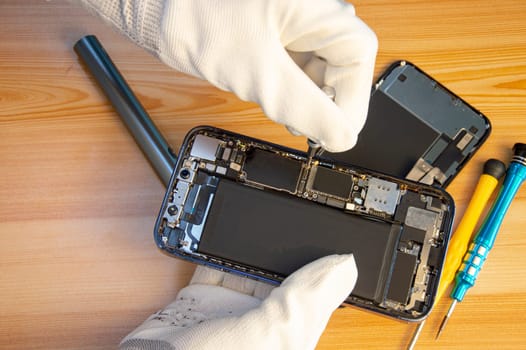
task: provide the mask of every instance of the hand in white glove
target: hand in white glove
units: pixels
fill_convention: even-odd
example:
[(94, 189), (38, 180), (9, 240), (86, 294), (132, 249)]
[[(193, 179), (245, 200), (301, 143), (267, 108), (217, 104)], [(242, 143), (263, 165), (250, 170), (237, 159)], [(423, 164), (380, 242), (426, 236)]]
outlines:
[[(328, 151), (343, 151), (353, 146), (366, 118), (377, 43), (374, 33), (356, 16), (352, 6), (337, 0), (218, 0), (81, 0), (90, 8), (141, 46), (156, 54), (167, 64), (181, 71), (207, 80), (218, 87), (233, 92), (243, 99), (258, 102), (270, 118), (318, 142)], [(123, 340), (122, 348), (175, 349), (251, 348), (256, 349), (313, 349), (333, 310), (350, 294), (357, 277), (353, 256), (330, 256), (309, 264), (292, 275), (263, 301), (271, 288), (264, 284), (199, 267), (190, 286), (181, 290), (176, 301), (153, 316)], [(322, 86), (332, 87), (336, 93), (334, 102), (321, 91)]]
[[(167, 307), (153, 315), (121, 342), (121, 349), (214, 349), (243, 349), (302, 350), (314, 348), (332, 313), (352, 291), (357, 278), (356, 266), (352, 255), (332, 255), (310, 263), (288, 277), (281, 285), (272, 290), (271, 286), (234, 276), (230, 281), (229, 275), (199, 266), (190, 285), (180, 291), (175, 301)], [(259, 299), (270, 292), (269, 296), (263, 300)], [(240, 280), (247, 283), (239, 284)]]
[[(233, 92), (242, 99), (257, 102), (269, 118), (321, 144), (323, 148), (335, 152), (351, 148), (356, 142), (358, 133), (363, 127), (366, 117), (377, 46), (376, 36), (356, 15), (352, 5), (336, 0), (150, 0), (83, 0), (85, 4), (121, 30), (141, 46), (155, 53), (164, 62), (178, 70), (207, 80), (219, 88)], [(323, 86), (329, 86), (335, 89), (335, 103), (319, 89)], [(298, 67), (288, 52), (301, 53), (300, 62)]]

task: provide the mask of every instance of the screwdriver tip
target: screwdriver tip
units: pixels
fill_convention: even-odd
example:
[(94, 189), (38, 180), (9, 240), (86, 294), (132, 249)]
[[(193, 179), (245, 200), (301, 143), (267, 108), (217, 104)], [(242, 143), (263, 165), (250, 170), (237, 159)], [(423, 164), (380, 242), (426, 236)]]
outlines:
[(439, 337), (443, 331), (458, 301), (457, 299), (454, 299), (451, 304), (446, 315), (444, 317), (441, 323), (438, 331), (436, 335), (435, 340), (438, 340)]
[(438, 331), (435, 337), (435, 340), (438, 340), (449, 318), (449, 317), (446, 316), (443, 318)]
[(416, 327), (410, 342), (407, 348), (407, 350), (413, 350), (414, 348), (425, 323), (425, 319), (424, 321), (420, 322), (417, 327)]

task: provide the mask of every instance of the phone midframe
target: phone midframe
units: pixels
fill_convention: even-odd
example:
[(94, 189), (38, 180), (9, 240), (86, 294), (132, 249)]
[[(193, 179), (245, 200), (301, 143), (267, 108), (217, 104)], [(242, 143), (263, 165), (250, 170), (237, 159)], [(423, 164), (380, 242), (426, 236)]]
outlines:
[(353, 253), (358, 267), (359, 275), (355, 289), (345, 302), (397, 318), (414, 321), (424, 318), (431, 309), (439, 279), (453, 217), (454, 205), (450, 196), (441, 189), (396, 178), (362, 169), (325, 162), (319, 158), (309, 162), (305, 153), (212, 127), (199, 127), (192, 130), (185, 139), (157, 221), (154, 236), (159, 247), (174, 256), (271, 283), (278, 283), (298, 268), (320, 257), (332, 254)]

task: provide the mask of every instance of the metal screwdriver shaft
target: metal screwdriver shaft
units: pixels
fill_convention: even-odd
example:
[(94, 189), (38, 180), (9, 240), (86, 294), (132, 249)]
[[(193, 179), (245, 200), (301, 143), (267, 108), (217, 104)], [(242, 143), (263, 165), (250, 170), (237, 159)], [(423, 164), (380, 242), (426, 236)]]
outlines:
[(435, 340), (439, 337), (453, 312), (458, 302), (458, 300), (457, 299), (453, 299), (452, 303), (451, 303), (446, 315), (445, 316), (442, 320), (437, 333)]
[[(308, 157), (307, 165), (309, 169), (310, 168), (312, 164), (314, 157), (319, 156), (323, 151), (320, 144), (314, 140), (308, 139), (307, 141), (308, 149), (307, 153)], [(327, 86), (323, 86), (321, 90), (332, 100), (334, 101), (335, 99), (335, 91), (333, 87), (325, 85)]]
[(494, 245), (495, 240), (505, 215), (511, 203), (520, 187), (526, 178), (526, 144), (518, 143), (514, 147), (514, 154), (502, 186), (497, 198), (464, 258), (463, 262), (456, 276), (456, 283), (451, 295), (453, 301), (447, 313), (442, 322), (437, 334), (436, 339), (440, 336), (457, 303), (462, 301), (469, 288), (473, 286), (486, 258)]
[(307, 140), (308, 148), (307, 154), (308, 156), (308, 165), (310, 166), (311, 163), (313, 159), (317, 154), (321, 148), (321, 146), (317, 143), (313, 141), (310, 139)]

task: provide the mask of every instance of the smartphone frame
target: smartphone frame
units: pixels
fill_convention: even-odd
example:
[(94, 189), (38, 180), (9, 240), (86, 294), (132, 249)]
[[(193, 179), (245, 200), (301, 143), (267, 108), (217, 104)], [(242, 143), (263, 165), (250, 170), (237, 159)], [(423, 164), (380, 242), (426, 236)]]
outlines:
[[(434, 243), (440, 248), (432, 251), (433, 257), (432, 273), (424, 276), (423, 270), (428, 267), (427, 262), (432, 260), (426, 254), (425, 263), (413, 265), (412, 277), (416, 279), (411, 283), (415, 283), (418, 275), (418, 281), (430, 280), (427, 282), (418, 282), (421, 289), (425, 289), (421, 297), (421, 311), (401, 311), (396, 309), (401, 307), (386, 298), (389, 281), (396, 273), (398, 261), (402, 261), (402, 256), (406, 260), (412, 260), (416, 264), (419, 251), (416, 256), (403, 252), (399, 253), (400, 249), (408, 250), (413, 249), (402, 245), (400, 236), (387, 247), (379, 247), (387, 252), (392, 249), (391, 255), (386, 253), (382, 261), (378, 261), (384, 270), (388, 268), (388, 272), (381, 271), (382, 281), (374, 280), (376, 291), (381, 290), (381, 294), (375, 303), (372, 296), (365, 297), (352, 295), (346, 300), (347, 304), (353, 305), (392, 317), (408, 321), (419, 321), (427, 316), (432, 307), (446, 250), (454, 214), (454, 203), (451, 197), (443, 189), (396, 178), (366, 169), (315, 160), (314, 165), (309, 165), (307, 153), (213, 127), (198, 127), (189, 132), (181, 148), (178, 161), (173, 173), (155, 226), (154, 237), (157, 244), (160, 249), (172, 256), (176, 256), (185, 260), (204, 265), (242, 276), (275, 284), (281, 282), (286, 276), (267, 271), (259, 267), (222, 257), (204, 254), (205, 257), (188, 252), (188, 248), (174, 248), (168, 244), (169, 238), (166, 222), (168, 207), (173, 201), (173, 195), (182, 189), (174, 187), (181, 181), (181, 171), (189, 166), (188, 159), (193, 159), (192, 153), (192, 144), (197, 139), (196, 135), (206, 134), (223, 135), (226, 140), (238, 140), (243, 144), (254, 144), (259, 145), (264, 149), (282, 153), (301, 162), (301, 173), (306, 167), (313, 166), (323, 167), (328, 169), (332, 166), (339, 169), (348, 169), (351, 173), (377, 179), (396, 184), (402, 188), (406, 188), (432, 198), (440, 198), (442, 210), (440, 210), (440, 224), (435, 233), (437, 234)], [(391, 216), (380, 213), (375, 217), (371, 217), (365, 213), (361, 219), (366, 220), (389, 222), (389, 230), (403, 226), (406, 222), (401, 222), (394, 226), (394, 211)], [(266, 185), (262, 189), (258, 189), (241, 178), (232, 180), (236, 186), (248, 186), (259, 191), (273, 191), (276, 189)], [(294, 194), (285, 194), (296, 201), (317, 201), (313, 198), (303, 198), (306, 192)], [(205, 164), (200, 163), (199, 168), (195, 168), (194, 176), (199, 171), (205, 171)], [(320, 206), (320, 210), (324, 210), (330, 206), (328, 201)], [(431, 245), (422, 243), (422, 247), (429, 250)], [(410, 215), (406, 212), (403, 216), (404, 220)], [(390, 230), (388, 239), (393, 239)], [(308, 182), (310, 174), (304, 180)], [(392, 234), (401, 235), (400, 231)], [(404, 277), (407, 281), (407, 272)], [(193, 200), (197, 203), (196, 196)], [(364, 274), (366, 269), (361, 269)], [(335, 207), (329, 210), (337, 210)], [(230, 242), (234, 239), (226, 239)], [(372, 270), (380, 274), (376, 269)], [(186, 246), (191, 245), (185, 242)], [(397, 207), (402, 203), (397, 203)], [(205, 208), (201, 208), (202, 213)], [(403, 234), (407, 233), (404, 229)]]

